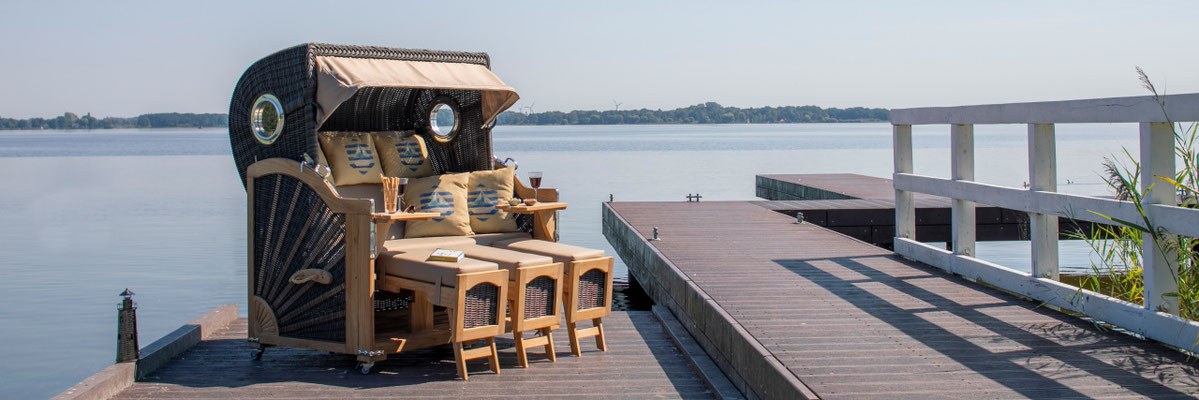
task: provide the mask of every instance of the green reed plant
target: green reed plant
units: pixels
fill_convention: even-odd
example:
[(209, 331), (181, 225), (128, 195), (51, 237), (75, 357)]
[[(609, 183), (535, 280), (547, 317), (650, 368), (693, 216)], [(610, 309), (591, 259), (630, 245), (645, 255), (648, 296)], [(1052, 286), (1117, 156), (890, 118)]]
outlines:
[[(1141, 166), (1128, 150), (1124, 148), (1124, 163), (1118, 163), (1113, 157), (1105, 158), (1103, 178), (1119, 200), (1128, 201), (1136, 206), (1140, 217), (1140, 221), (1127, 221), (1092, 212), (1114, 222), (1108, 226), (1098, 226), (1090, 232), (1077, 231), (1071, 235), (1087, 242), (1096, 255), (1090, 260), (1093, 273), (1081, 281), (1080, 288), (1137, 303), (1143, 302), (1143, 268), (1141, 251), (1145, 238), (1149, 238), (1162, 254), (1176, 257), (1178, 268), (1174, 276), (1179, 290), (1164, 295), (1177, 298), (1181, 317), (1199, 321), (1199, 239), (1168, 234), (1153, 224), (1141, 203), (1150, 188), (1161, 183), (1171, 185), (1177, 193), (1177, 206), (1199, 208), (1199, 157), (1196, 150), (1199, 139), (1199, 125), (1192, 123), (1185, 127), (1181, 124), (1170, 122), (1175, 137), (1175, 154), (1180, 164), (1174, 177), (1155, 176), (1157, 182), (1148, 182), (1144, 191), (1138, 190)], [(1165, 113), (1165, 101), (1142, 69), (1137, 67), (1137, 75), (1143, 86), (1151, 92)]]

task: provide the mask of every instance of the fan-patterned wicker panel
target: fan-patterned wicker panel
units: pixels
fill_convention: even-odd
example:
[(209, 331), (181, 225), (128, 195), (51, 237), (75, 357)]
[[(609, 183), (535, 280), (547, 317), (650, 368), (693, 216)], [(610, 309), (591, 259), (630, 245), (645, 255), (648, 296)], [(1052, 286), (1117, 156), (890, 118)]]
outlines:
[[(250, 272), (254, 277), (253, 294), (263, 299), (272, 310), (276, 318), (279, 336), (340, 342), (345, 341), (345, 250), (346, 227), (344, 215), (332, 212), (316, 192), (296, 178), (280, 174), (272, 174), (256, 178), (254, 182), (254, 263)], [(312, 282), (297, 285), (289, 282), (290, 276), (297, 271), (309, 268), (321, 269), (330, 272), (334, 281), (328, 285)]]
[(604, 307), (606, 277), (606, 273), (598, 269), (593, 269), (584, 273), (579, 279), (578, 298), (578, 306), (577, 310), (582, 310), (600, 307)]

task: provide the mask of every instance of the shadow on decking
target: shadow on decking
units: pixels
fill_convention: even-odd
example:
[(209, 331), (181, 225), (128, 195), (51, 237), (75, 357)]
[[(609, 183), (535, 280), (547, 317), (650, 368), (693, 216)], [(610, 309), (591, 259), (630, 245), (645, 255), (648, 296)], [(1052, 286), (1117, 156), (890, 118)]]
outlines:
[(567, 343), (565, 330), (554, 330), (557, 363), (550, 363), (539, 348), (529, 350), (530, 368), (518, 368), (511, 333), (496, 338), (500, 354), (501, 374), (490, 373), (484, 360), (469, 361), (470, 381), (457, 379), (452, 351), (448, 345), (407, 351), (376, 364), (371, 375), (362, 375), (353, 369), (357, 361), (352, 356), (286, 347), (269, 347), (260, 361), (251, 361), (245, 339), (245, 320), (240, 320), (219, 334), (219, 339), (204, 341), (135, 385), (127, 394), (134, 397), (161, 389), (167, 392), (213, 392), (227, 397), (254, 398), (267, 395), (287, 397), (314, 391), (330, 398), (346, 397), (359, 390), (390, 396), (478, 397), (499, 396), (556, 397), (584, 394), (599, 396), (623, 394), (634, 397), (709, 398), (713, 395), (668, 337), (660, 323), (648, 312), (619, 312), (605, 320), (609, 350), (601, 353), (590, 338), (584, 341), (582, 358), (573, 356)]
[[(780, 265), (814, 283), (846, 303), (849, 310), (864, 312), (883, 324), (880, 328), (893, 340), (908, 343), (915, 349), (927, 348), (924, 354), (944, 356), (989, 380), (1029, 397), (1087, 397), (1091, 396), (1070, 385), (1070, 379), (1091, 374), (1114, 385), (1147, 397), (1194, 395), (1170, 387), (1199, 388), (1198, 368), (1182, 354), (1117, 333), (1103, 331), (1094, 325), (984, 286), (972, 283), (957, 276), (893, 256), (794, 260), (774, 260)], [(1013, 311), (1035, 314), (1029, 323), (1011, 323), (989, 313)], [(967, 286), (953, 291), (953, 300), (928, 289), (931, 285), (946, 286), (946, 284)], [(875, 263), (893, 265), (898, 261), (911, 269), (906, 271), (880, 270), (867, 265)], [(1000, 301), (962, 301), (978, 291), (988, 294)], [(1009, 347), (998, 351), (988, 345)]]

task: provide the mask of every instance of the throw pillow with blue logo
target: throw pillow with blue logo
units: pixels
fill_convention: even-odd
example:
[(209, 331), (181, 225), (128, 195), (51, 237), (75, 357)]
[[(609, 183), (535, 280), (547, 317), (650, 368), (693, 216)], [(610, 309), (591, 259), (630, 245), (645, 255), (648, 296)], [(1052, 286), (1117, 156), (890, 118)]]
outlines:
[(423, 138), (411, 131), (375, 132), (375, 147), (378, 149), (383, 169), (385, 175), (391, 177), (402, 177), (413, 178), (426, 177), (433, 174), (432, 166), (429, 160), (426, 145)]
[(514, 232), (518, 230), (514, 215), (495, 208), (496, 205), (513, 197), (513, 190), (515, 171), (514, 167), (509, 167), (490, 171), (479, 171), (471, 172), (467, 184), (467, 191), (466, 196), (471, 228), (476, 233)]
[(437, 236), (462, 236), (474, 234), (469, 221), (467, 190), (468, 173), (457, 173), (410, 179), (404, 195), (404, 204), (414, 206), (418, 212), (436, 212), (441, 216), (428, 220), (408, 221), (405, 226), (405, 238)]
[(380, 164), (371, 134), (360, 132), (321, 132), (317, 137), (324, 155), (333, 174), (333, 180), (339, 186), (343, 185), (366, 184), (371, 183), (378, 184), (383, 171)]

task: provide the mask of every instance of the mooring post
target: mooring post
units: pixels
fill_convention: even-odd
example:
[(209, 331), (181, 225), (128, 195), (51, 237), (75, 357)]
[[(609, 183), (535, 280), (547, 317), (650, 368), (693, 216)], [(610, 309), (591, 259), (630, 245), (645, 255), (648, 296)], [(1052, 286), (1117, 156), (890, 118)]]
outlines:
[(123, 297), (123, 299), (118, 310), (118, 332), (117, 353), (116, 362), (119, 363), (139, 360), (139, 349), (137, 335), (136, 312), (136, 306), (132, 299), (133, 293), (128, 288), (119, 295)]

